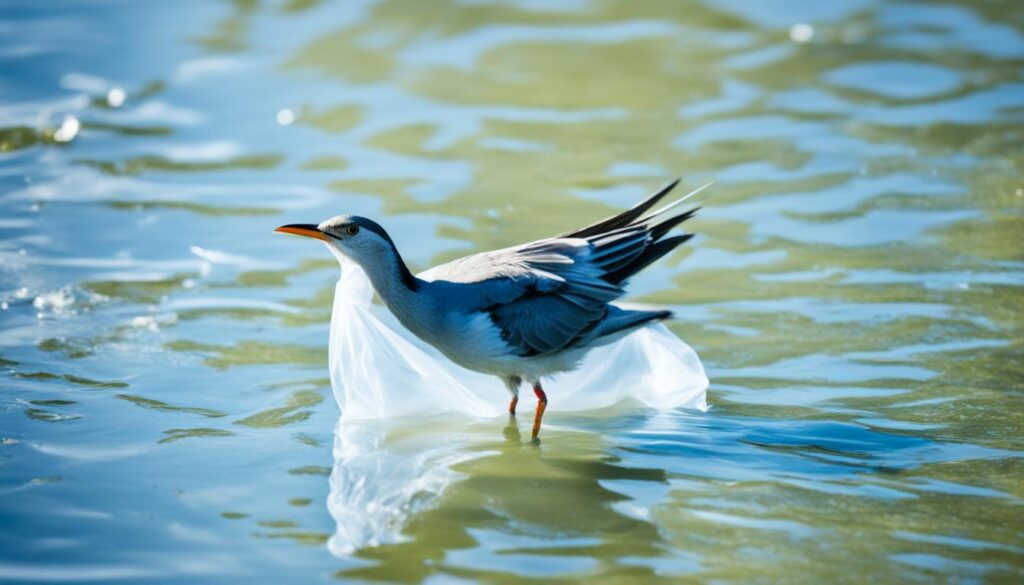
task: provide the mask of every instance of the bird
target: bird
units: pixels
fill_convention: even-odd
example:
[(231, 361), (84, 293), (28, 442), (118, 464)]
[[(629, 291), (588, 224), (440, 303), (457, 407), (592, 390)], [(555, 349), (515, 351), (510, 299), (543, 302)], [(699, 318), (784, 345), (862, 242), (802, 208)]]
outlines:
[(336, 216), (317, 224), (287, 224), (274, 231), (321, 240), (362, 268), (382, 302), (405, 328), (461, 367), (499, 377), (512, 395), (507, 411), (514, 418), (523, 381), (533, 388), (537, 401), (531, 438), (537, 439), (548, 401), (541, 379), (576, 368), (590, 349), (612, 342), (645, 325), (671, 318), (668, 310), (627, 310), (612, 303), (624, 295), (630, 278), (695, 236), (692, 232), (669, 235), (673, 228), (698, 214), (699, 206), (673, 213), (682, 203), (711, 185), (710, 181), (671, 204), (647, 213), (680, 183), (676, 179), (626, 211), (564, 234), (511, 247), (469, 255), (413, 275), (390, 236), (380, 224), (368, 218), (349, 214)]

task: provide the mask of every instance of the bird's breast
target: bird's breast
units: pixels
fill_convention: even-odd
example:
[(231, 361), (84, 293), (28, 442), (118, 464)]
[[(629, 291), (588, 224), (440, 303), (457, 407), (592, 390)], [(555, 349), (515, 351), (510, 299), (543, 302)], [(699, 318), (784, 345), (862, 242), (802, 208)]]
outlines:
[(472, 370), (490, 373), (505, 371), (503, 365), (515, 358), (508, 344), (503, 340), (501, 333), (487, 313), (479, 312), (470, 313), (453, 311), (444, 313), (428, 327), (422, 328), (418, 331), (410, 329), (413, 333), (436, 348), (455, 363)]
[(385, 304), (403, 326), (420, 339), (434, 347), (452, 361), (468, 369), (485, 373), (502, 374), (507, 370), (510, 362), (516, 361), (516, 357), (502, 337), (501, 333), (487, 312), (461, 310), (444, 295), (434, 295), (433, 291), (425, 290), (417, 294), (381, 296)]

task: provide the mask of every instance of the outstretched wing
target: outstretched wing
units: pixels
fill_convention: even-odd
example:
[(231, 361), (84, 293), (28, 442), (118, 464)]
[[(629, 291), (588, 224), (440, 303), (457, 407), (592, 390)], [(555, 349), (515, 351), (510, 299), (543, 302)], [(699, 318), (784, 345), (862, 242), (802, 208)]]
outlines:
[(468, 256), (434, 268), (420, 275), (439, 289), (439, 299), (463, 310), (488, 313), (505, 341), (521, 356), (543, 355), (565, 349), (595, 329), (607, 315), (609, 303), (624, 294), (624, 283), (631, 276), (690, 238), (692, 234), (664, 237), (673, 227), (696, 214), (696, 208), (667, 219), (656, 220), (679, 201), (642, 219), (638, 219), (676, 185), (676, 181), (626, 212), (565, 235), (505, 249)]

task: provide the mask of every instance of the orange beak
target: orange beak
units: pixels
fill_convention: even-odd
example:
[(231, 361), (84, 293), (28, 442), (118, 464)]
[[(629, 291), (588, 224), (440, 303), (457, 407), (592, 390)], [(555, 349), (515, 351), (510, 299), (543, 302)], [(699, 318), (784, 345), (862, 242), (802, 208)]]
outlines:
[(317, 226), (312, 224), (288, 224), (277, 228), (273, 231), (278, 232), (292, 234), (316, 239), (324, 241), (329, 241), (329, 236), (318, 230)]

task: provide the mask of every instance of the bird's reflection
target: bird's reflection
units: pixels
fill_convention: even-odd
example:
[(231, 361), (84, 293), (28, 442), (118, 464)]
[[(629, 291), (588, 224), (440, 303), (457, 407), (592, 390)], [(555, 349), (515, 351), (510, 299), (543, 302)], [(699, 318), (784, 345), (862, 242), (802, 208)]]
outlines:
[[(657, 531), (651, 523), (622, 513), (613, 505), (627, 498), (601, 484), (607, 480), (626, 479), (665, 482), (664, 473), (659, 470), (641, 470), (618, 466), (601, 433), (553, 426), (544, 443), (537, 443), (521, 432), (517, 419), (467, 422), (464, 417), (434, 418), (427, 420), (341, 421), (335, 430), (334, 459), (328, 506), (337, 526), (328, 546), (334, 555), (378, 560), (376, 564), (347, 571), (345, 576), (373, 578), (375, 573), (401, 567), (419, 579), (440, 567), (437, 563), (485, 564), (488, 551), (509, 561), (516, 556), (547, 555), (546, 551), (557, 547), (563, 556), (592, 563), (614, 547), (620, 554), (624, 546), (638, 556), (662, 555)], [(475, 555), (461, 554), (471, 548)]]
[(497, 426), (492, 422), (467, 423), (462, 417), (433, 417), (426, 419), (403, 418), (383, 421), (340, 420), (335, 428), (334, 463), (330, 480), (329, 509), (336, 522), (337, 530), (329, 545), (332, 552), (344, 556), (362, 547), (404, 541), (401, 531), (409, 517), (434, 503), (449, 485), (464, 476), (453, 467), (469, 460), (514, 451), (540, 442), (524, 441), (516, 417), (510, 417), (501, 432), (506, 444), (495, 441)]
[(515, 416), (509, 416), (508, 422), (503, 430), (503, 435), (506, 440), (511, 443), (518, 444), (522, 442), (522, 437)]

